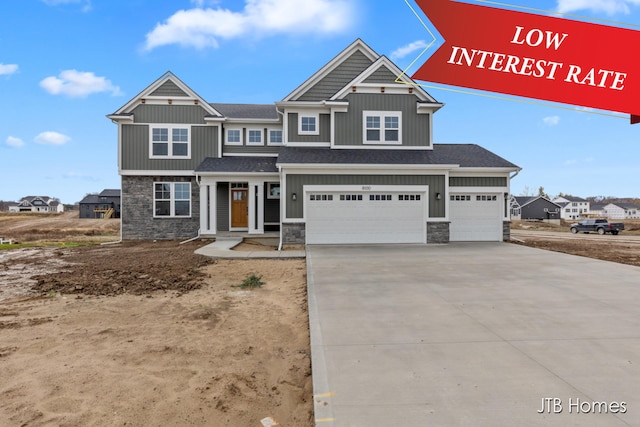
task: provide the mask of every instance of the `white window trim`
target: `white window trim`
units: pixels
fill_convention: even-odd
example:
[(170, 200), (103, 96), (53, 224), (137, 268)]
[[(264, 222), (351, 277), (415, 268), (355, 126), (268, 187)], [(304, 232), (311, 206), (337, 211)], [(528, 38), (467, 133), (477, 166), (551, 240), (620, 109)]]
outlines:
[[(247, 138), (246, 145), (249, 146), (264, 146), (264, 129), (260, 128), (247, 128), (246, 131), (246, 140)], [(258, 132), (260, 136), (260, 141), (256, 142), (251, 142), (250, 140), (250, 136), (251, 132)]]
[[(190, 125), (180, 124), (154, 124), (149, 126), (149, 158), (154, 159), (191, 159), (191, 148), (192, 130)], [(153, 145), (155, 141), (153, 141), (153, 129), (167, 129), (168, 133), (168, 153), (167, 155), (153, 155)], [(173, 155), (173, 145), (174, 141), (172, 141), (173, 129), (187, 129), (188, 136), (186, 141), (187, 147), (187, 155)], [(183, 141), (178, 143), (184, 143)]]
[[(268, 128), (267, 131), (267, 145), (272, 146), (279, 146), (283, 145), (284, 139), (284, 133), (283, 129), (275, 128)], [(280, 142), (273, 142), (271, 139), (271, 132), (274, 131), (278, 131), (281, 133), (281, 137), (282, 141)]]
[[(362, 121), (363, 135), (363, 144), (370, 145), (402, 145), (402, 111), (363, 111)], [(380, 117), (380, 131), (381, 141), (369, 141), (367, 138), (367, 117), (369, 116)], [(385, 130), (384, 125), (386, 117), (398, 117), (398, 141), (385, 141)]]
[[(319, 135), (320, 133), (319, 129), (320, 125), (319, 120), (319, 113), (298, 113), (298, 135)], [(302, 118), (315, 118), (315, 131), (302, 131)]]
[[(177, 182), (155, 181), (152, 188), (153, 192), (153, 217), (162, 219), (163, 218), (191, 218), (192, 214), (192, 186), (190, 182)], [(175, 188), (176, 184), (187, 184), (189, 187), (189, 211), (188, 215), (181, 215), (177, 216), (175, 213), (175, 204), (176, 200), (175, 195)], [(170, 206), (170, 215), (157, 215), (155, 207), (157, 201), (161, 200), (163, 201), (167, 199), (156, 199), (156, 184), (170, 184), (170, 200), (169, 198)], [(187, 199), (177, 199), (182, 201)]]
[[(243, 136), (243, 128), (232, 127), (230, 128), (226, 128), (225, 131), (225, 138), (224, 145), (235, 146), (240, 146), (244, 145)], [(239, 131), (240, 138), (239, 142), (230, 142), (228, 137), (229, 131)]]

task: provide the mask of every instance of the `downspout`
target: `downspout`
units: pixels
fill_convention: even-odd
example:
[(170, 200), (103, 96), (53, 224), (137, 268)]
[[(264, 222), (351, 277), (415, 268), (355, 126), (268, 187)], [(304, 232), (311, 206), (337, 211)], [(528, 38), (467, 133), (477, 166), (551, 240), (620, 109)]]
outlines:
[[(280, 213), (279, 239), (278, 252), (282, 251), (283, 241), (283, 205), (282, 200), (286, 201), (286, 197), (281, 194)], [(282, 188), (282, 171), (281, 166), (278, 166), (279, 176), (281, 188)], [(284, 127), (284, 113), (279, 110), (276, 105), (276, 112), (282, 116), (283, 126)], [(283, 146), (286, 142), (283, 137)], [(285, 135), (284, 129), (283, 130), (283, 135)]]

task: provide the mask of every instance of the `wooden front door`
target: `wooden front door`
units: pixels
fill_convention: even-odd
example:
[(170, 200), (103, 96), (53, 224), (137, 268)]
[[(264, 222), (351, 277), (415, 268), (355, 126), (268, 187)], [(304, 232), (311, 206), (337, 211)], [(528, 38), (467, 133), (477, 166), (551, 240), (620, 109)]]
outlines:
[(231, 228), (244, 228), (248, 227), (248, 189), (231, 189)]

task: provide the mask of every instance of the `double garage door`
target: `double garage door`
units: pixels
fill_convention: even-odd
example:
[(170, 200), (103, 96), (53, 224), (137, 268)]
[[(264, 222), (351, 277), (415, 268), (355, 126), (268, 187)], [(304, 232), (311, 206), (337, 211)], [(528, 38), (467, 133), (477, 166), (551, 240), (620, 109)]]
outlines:
[(503, 208), (501, 195), (488, 193), (478, 194), (469, 193), (459, 194), (454, 193), (450, 195), (449, 205), (450, 219), (450, 241), (502, 241), (503, 235), (503, 217), (502, 212)]
[(427, 197), (427, 189), (413, 187), (405, 192), (392, 188), (374, 188), (363, 191), (329, 191), (321, 189), (305, 190), (306, 243), (311, 244), (364, 244), (387, 243), (426, 243)]

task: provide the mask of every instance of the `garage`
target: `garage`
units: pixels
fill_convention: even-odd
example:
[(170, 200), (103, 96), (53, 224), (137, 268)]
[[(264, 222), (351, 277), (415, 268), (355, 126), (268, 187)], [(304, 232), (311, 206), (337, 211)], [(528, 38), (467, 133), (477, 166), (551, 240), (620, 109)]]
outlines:
[(428, 190), (421, 187), (412, 187), (405, 190), (386, 186), (365, 191), (330, 190), (319, 188), (305, 188), (306, 240), (307, 244), (372, 244), (395, 243), (426, 243), (427, 194)]
[(500, 194), (492, 193), (484, 193), (480, 194), (468, 193), (463, 194), (451, 194), (449, 202), (450, 232), (450, 241), (502, 241), (503, 227), (503, 220), (501, 200)]

